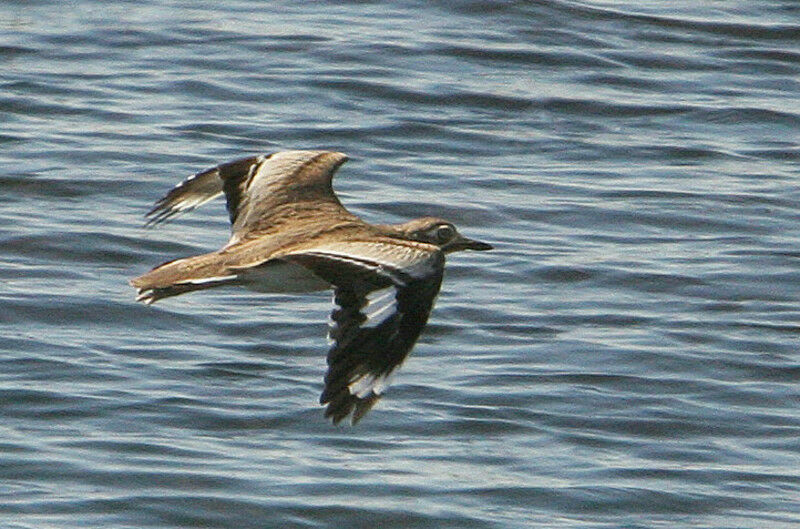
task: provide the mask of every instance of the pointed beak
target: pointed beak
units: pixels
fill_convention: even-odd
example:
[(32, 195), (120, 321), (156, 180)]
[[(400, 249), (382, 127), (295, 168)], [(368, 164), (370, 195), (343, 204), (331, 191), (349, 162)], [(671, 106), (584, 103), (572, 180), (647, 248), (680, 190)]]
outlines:
[(487, 243), (478, 241), (461, 236), (456, 240), (454, 241), (445, 249), (450, 252), (455, 251), (466, 250), (485, 251), (493, 249), (493, 246)]

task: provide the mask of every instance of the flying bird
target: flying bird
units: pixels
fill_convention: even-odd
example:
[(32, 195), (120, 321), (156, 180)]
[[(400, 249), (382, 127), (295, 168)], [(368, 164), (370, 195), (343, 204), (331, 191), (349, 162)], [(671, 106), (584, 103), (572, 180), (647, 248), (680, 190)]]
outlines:
[(215, 287), (236, 285), (260, 292), (297, 293), (333, 289), (334, 303), (328, 337), (331, 345), (320, 403), (326, 406), (325, 414), (335, 425), (350, 415), (352, 425), (359, 421), (382, 396), (394, 371), (400, 366), (416, 342), (427, 321), (442, 280), (446, 254), (462, 250), (489, 250), (493, 246), (461, 236), (452, 223), (436, 217), (423, 217), (400, 224), (370, 224), (349, 212), (339, 201), (332, 188), (333, 173), (348, 159), (343, 153), (326, 151), (284, 151), (227, 162), (189, 177), (166, 194), (147, 215), (149, 224), (156, 224), (196, 208), (224, 193), (233, 233), (225, 246), (211, 253), (169, 261), (130, 281), (137, 290), (137, 301), (151, 304), (164, 298)]

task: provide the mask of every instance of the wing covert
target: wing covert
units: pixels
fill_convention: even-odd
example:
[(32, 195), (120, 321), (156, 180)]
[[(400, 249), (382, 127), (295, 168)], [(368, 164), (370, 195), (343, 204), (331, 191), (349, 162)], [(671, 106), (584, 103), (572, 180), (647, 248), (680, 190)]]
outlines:
[(147, 213), (148, 225), (154, 225), (167, 220), (180, 213), (192, 210), (224, 193), (233, 233), (232, 242), (239, 239), (250, 230), (272, 226), (276, 217), (286, 215), (285, 206), (295, 209), (298, 215), (313, 216), (318, 209), (298, 207), (300, 203), (330, 204), (342, 215), (351, 216), (339, 202), (332, 189), (332, 179), (335, 172), (348, 158), (342, 153), (327, 151), (282, 151), (267, 155), (253, 156), (222, 164), (191, 176), (179, 184), (157, 202), (152, 210)]

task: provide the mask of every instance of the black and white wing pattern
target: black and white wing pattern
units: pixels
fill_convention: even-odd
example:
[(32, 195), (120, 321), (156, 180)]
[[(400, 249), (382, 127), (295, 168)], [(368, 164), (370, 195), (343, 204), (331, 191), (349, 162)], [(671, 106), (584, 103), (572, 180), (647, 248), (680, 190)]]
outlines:
[[(224, 193), (234, 236), (236, 240), (256, 224), (269, 225), (274, 215), (282, 215), (281, 206), (301, 202), (312, 202), (318, 205), (328, 204), (348, 215), (332, 190), (332, 179), (335, 172), (348, 158), (342, 153), (327, 151), (282, 151), (267, 155), (252, 156), (226, 163), (188, 177), (157, 202), (155, 206), (147, 215), (150, 226), (167, 220), (180, 213), (191, 211)], [(314, 215), (314, 209), (309, 214)]]
[(328, 369), (319, 403), (327, 405), (325, 416), (338, 423), (350, 414), (353, 425), (362, 418), (380, 398), (388, 385), (390, 377), (406, 358), (424, 328), (441, 284), (444, 265), (444, 254), (434, 246), (418, 243), (405, 243), (398, 248), (398, 242), (342, 242), (308, 249), (282, 257), (308, 268), (335, 286), (334, 301), (329, 338), (332, 344), (327, 357)]
[[(148, 219), (148, 225), (155, 225), (169, 220), (176, 215), (193, 210), (223, 194), (225, 183), (230, 182), (229, 186), (245, 187), (244, 184), (268, 157), (267, 155), (249, 157), (222, 164), (207, 170), (191, 175), (168, 192), (164, 197), (157, 201), (155, 205), (146, 215)], [(228, 208), (232, 223), (240, 200), (236, 195), (241, 196), (241, 192), (234, 195), (235, 199), (228, 202)]]

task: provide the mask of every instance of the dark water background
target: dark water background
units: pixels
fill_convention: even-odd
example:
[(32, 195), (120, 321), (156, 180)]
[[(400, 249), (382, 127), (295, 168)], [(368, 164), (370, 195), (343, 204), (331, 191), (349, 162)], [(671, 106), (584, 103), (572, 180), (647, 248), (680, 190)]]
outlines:
[[(480, 2), (34, 1), (0, 3), (0, 522), (8, 528), (362, 528), (800, 528), (800, 4), (794, 1)], [(469, 235), (495, 243), (494, 253), (453, 255), (431, 324), (384, 400), (358, 427), (331, 427), (316, 404), (323, 372), (328, 295), (270, 296), (231, 290), (183, 296), (150, 308), (135, 303), (127, 279), (165, 260), (217, 249), (229, 234), (221, 201), (154, 231), (142, 229), (142, 215), (154, 200), (185, 175), (227, 159), (286, 148), (331, 148), (351, 154), (335, 185), (348, 207), (372, 221), (398, 221), (429, 213), (451, 218)]]

